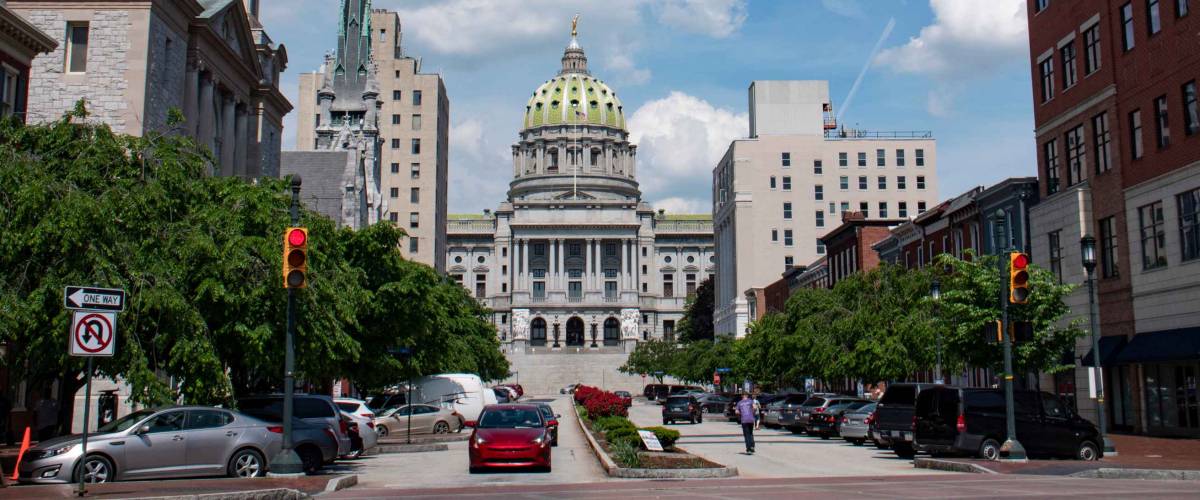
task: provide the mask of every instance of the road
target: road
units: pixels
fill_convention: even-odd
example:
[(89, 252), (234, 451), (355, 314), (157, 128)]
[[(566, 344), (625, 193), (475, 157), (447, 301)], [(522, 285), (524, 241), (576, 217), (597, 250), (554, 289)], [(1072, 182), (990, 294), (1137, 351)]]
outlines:
[[(746, 455), (740, 426), (727, 421), (722, 415), (706, 414), (704, 422), (696, 425), (685, 423), (666, 426), (681, 432), (682, 436), (677, 446), (721, 464), (738, 467), (740, 477), (761, 478), (856, 476), (873, 476), (928, 475), (937, 471), (914, 469), (911, 460), (898, 459), (891, 451), (880, 451), (871, 446), (855, 446), (839, 439), (822, 440), (781, 430), (762, 429), (756, 433), (756, 454)], [(640, 427), (661, 425), (661, 405), (636, 401), (630, 412), (630, 418)]]

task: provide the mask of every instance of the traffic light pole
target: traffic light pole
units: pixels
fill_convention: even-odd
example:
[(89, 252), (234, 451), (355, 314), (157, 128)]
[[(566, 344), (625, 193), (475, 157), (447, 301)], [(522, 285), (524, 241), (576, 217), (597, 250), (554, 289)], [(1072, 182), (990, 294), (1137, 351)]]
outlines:
[(1009, 460), (1026, 460), (1025, 450), (1017, 438), (1015, 420), (1014, 401), (1012, 347), (1012, 335), (1010, 329), (1010, 321), (1008, 313), (1009, 293), (1008, 265), (1010, 260), (1010, 250), (1006, 228), (1007, 216), (1003, 210), (997, 210), (995, 238), (999, 259), (1001, 319), (1004, 371), (1004, 388), (1006, 407), (1006, 439), (1001, 448), (1001, 452), (1007, 455)]
[[(271, 462), (271, 473), (277, 475), (296, 475), (304, 473), (303, 464), (293, 448), (292, 422), (293, 412), (294, 386), (294, 343), (295, 317), (295, 288), (288, 287), (285, 352), (285, 367), (283, 413), (283, 442), (280, 452)], [(292, 202), (290, 207), (291, 225), (296, 227), (299, 223), (299, 194), (301, 186), (301, 176), (295, 175), (291, 179)]]

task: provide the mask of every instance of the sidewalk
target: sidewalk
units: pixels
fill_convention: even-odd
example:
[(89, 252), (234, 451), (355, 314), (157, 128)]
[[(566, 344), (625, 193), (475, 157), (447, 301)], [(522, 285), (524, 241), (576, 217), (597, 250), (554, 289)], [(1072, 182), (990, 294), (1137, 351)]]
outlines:
[[(88, 498), (125, 498), (170, 497), (189, 495), (218, 495), (224, 498), (235, 498), (240, 494), (254, 492), (270, 493), (269, 498), (302, 498), (306, 495), (314, 495), (325, 491), (328, 484), (336, 476), (307, 476), (299, 478), (211, 479), (133, 481), (92, 485), (88, 486)], [(76, 485), (35, 485), (11, 486), (0, 490), (0, 496), (6, 500), (65, 498), (77, 498), (74, 493)]]
[(1064, 476), (1105, 469), (1169, 470), (1200, 471), (1200, 439), (1162, 438), (1131, 435), (1109, 435), (1119, 455), (1093, 462), (1059, 459), (1036, 459), (1021, 463), (989, 461), (975, 458), (930, 458), (923, 456), (917, 457), (923, 463), (917, 467), (945, 470), (943, 466), (932, 462), (948, 462), (981, 468), (995, 473)]

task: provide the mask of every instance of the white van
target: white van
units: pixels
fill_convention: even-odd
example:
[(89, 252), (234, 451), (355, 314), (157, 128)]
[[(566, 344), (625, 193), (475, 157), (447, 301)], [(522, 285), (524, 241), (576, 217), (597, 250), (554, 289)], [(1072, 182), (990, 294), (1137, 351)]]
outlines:
[(489, 404), (496, 404), (496, 399), (494, 393), (482, 383), (479, 376), (471, 374), (440, 374), (423, 377), (413, 382), (413, 402), (434, 405), (457, 411), (467, 421), (477, 420), (484, 407)]

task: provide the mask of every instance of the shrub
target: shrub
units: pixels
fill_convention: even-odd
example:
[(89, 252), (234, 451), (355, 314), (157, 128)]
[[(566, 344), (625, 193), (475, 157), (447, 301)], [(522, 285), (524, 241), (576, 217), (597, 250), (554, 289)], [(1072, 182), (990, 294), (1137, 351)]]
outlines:
[(638, 453), (639, 447), (635, 444), (628, 441), (621, 441), (615, 443), (609, 442), (614, 460), (624, 467), (633, 468), (641, 467), (640, 457)]
[(593, 425), (594, 430), (598, 432), (605, 432), (621, 428), (627, 428), (636, 429), (635, 425), (626, 418), (619, 416), (605, 416), (597, 419)]
[(586, 408), (580, 405), (576, 405), (576, 410), (580, 418), (585, 421), (590, 421), (589, 415)]
[(654, 427), (648, 427), (642, 429), (653, 432), (665, 449), (671, 449), (680, 437), (680, 432), (659, 426)]
[(584, 405), (591, 416), (598, 418), (617, 415), (623, 417), (628, 416), (628, 411), (621, 398), (610, 392), (598, 392), (585, 400)]
[(576, 388), (573, 396), (576, 403), (579, 404), (583, 404), (592, 396), (603, 391), (599, 390), (601, 389), (589, 386), (581, 385)]
[(631, 444), (636, 448), (640, 448), (640, 437), (637, 432), (636, 428), (628, 427), (630, 428), (624, 427), (610, 430), (605, 433), (605, 440), (611, 445), (615, 445), (622, 442), (627, 442)]

